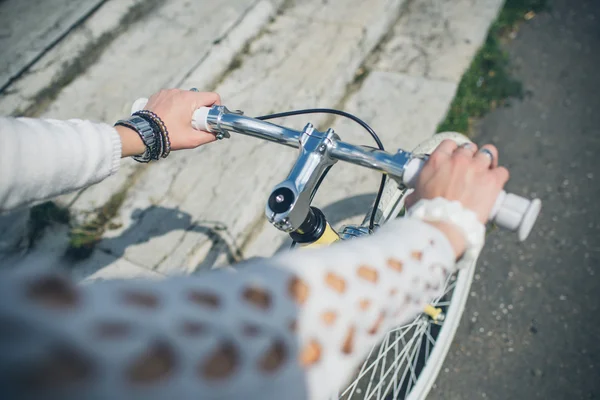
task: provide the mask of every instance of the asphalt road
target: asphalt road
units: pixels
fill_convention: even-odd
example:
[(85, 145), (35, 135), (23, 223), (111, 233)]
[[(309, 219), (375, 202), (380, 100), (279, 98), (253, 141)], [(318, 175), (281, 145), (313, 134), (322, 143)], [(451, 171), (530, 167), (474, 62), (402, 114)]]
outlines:
[(429, 399), (600, 399), (600, 38), (600, 0), (555, 0), (550, 12), (541, 14), (522, 26), (517, 36), (507, 47), (513, 64), (529, 95), (525, 100), (491, 113), (478, 126), (476, 139), (478, 143), (493, 142), (501, 151), (501, 162), (511, 170), (510, 191), (543, 199), (543, 211), (534, 232), (526, 243), (518, 244), (514, 234), (499, 231), (493, 234), (480, 261), (469, 301), (454, 344)]

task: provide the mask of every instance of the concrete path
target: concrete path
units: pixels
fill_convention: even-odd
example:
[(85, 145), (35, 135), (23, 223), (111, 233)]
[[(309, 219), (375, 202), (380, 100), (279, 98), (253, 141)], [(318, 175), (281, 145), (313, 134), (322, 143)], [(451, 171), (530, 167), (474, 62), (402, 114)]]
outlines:
[(600, 328), (595, 319), (600, 309), (600, 210), (598, 200), (600, 193), (600, 112), (600, 77), (597, 70), (600, 63), (600, 3), (592, 0), (554, 0), (550, 12), (541, 14), (522, 26), (516, 38), (507, 47), (518, 77), (529, 94), (523, 102), (513, 102), (511, 107), (497, 110), (485, 118), (478, 128), (477, 142), (493, 142), (500, 148), (501, 162), (510, 168), (512, 177), (507, 189), (522, 194), (543, 199), (543, 210), (534, 232), (526, 243), (518, 245), (513, 234), (498, 231), (492, 235), (480, 261), (464, 317), (431, 399), (539, 399), (566, 400), (599, 398)]
[(91, 15), (96, 9), (102, 5), (103, 0), (48, 0), (41, 2), (37, 2), (17, 0), (6, 0), (0, 7), (0, 51), (2, 55), (0, 62), (0, 88), (3, 89), (40, 58), (47, 51), (69, 33), (73, 27)]
[[(60, 118), (81, 117), (112, 121), (124, 115), (132, 100), (164, 86), (197, 87), (217, 90), (227, 105), (255, 115), (306, 107), (335, 107), (355, 113), (376, 128), (390, 152), (400, 147), (410, 149), (433, 133), (444, 116), (461, 76), (481, 43), (503, 0), (329, 0), (278, 1), (232, 0), (216, 3), (207, 1), (204, 8), (183, 0), (156, 1), (156, 7), (139, 9), (133, 0), (128, 8), (122, 1), (110, 0), (40, 59), (39, 74), (49, 79), (37, 79), (37, 64), (0, 97), (0, 108), (11, 114), (23, 112)], [(109, 229), (91, 257), (70, 266), (78, 277), (103, 277), (158, 276), (199, 271), (254, 256), (272, 254), (286, 238), (264, 222), (263, 207), (271, 188), (285, 177), (295, 155), (295, 151), (240, 136), (192, 151), (174, 154), (167, 160), (143, 168), (126, 161), (119, 174), (78, 194), (63, 197), (58, 201), (69, 206), (78, 221), (83, 221), (115, 193), (126, 191), (126, 199)], [(379, 178), (373, 173), (345, 165), (337, 165), (316, 200), (337, 224), (353, 216), (361, 220), (372, 199)], [(64, 264), (68, 228), (57, 226), (20, 261), (27, 264), (42, 258), (46, 264)], [(366, 134), (347, 122), (316, 116), (279, 121), (300, 128), (309, 120), (321, 127), (333, 126), (345, 141), (371, 144)], [(55, 63), (72, 49), (84, 67), (67, 79)], [(123, 28), (106, 18), (110, 7), (118, 7), (122, 20), (131, 21)], [(78, 47), (68, 43), (78, 37), (86, 43)], [(155, 53), (162, 54), (167, 63), (156, 63)], [(93, 26), (98, 26), (96, 35), (88, 38)]]

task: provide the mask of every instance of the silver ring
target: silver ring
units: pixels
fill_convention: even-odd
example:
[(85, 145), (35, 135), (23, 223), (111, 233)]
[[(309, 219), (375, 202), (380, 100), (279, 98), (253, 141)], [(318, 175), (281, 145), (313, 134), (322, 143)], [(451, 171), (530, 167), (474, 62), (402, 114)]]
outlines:
[(464, 143), (459, 146), (460, 148), (469, 149), (473, 149), (474, 147), (474, 145), (470, 142), (466, 142)]
[(483, 148), (479, 150), (479, 152), (488, 156), (490, 160), (490, 165), (491, 167), (494, 163), (494, 156), (492, 152), (488, 149), (487, 148)]
[(196, 88), (191, 88), (190, 91), (194, 92), (198, 92), (200, 91)]

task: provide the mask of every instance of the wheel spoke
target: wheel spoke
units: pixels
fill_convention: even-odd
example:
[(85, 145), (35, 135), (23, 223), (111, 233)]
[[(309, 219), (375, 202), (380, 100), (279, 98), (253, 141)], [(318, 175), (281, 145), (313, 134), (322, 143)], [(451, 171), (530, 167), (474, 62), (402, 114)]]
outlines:
[(426, 351), (425, 361), (426, 363), (429, 358), (430, 350), (430, 343), (434, 345), (435, 345), (435, 342), (431, 341), (430, 330), (430, 326), (431, 328), (430, 324), (425, 332), (426, 336), (427, 334), (426, 347)]
[[(411, 388), (413, 383), (416, 384), (417, 380), (416, 368), (417, 362), (419, 357), (417, 356), (419, 355), (417, 351), (421, 349), (422, 342), (424, 335), (421, 335), (417, 344), (415, 351), (417, 354), (413, 354), (413, 359), (412, 366), (408, 365), (411, 370), (411, 379), (409, 382), (409, 384), (407, 389), (407, 393), (410, 393)], [(427, 329), (426, 327), (423, 331), (424, 334)]]
[(421, 322), (421, 317), (419, 316), (409, 324), (401, 326), (397, 328), (392, 329), (389, 331), (390, 333), (395, 332), (402, 330), (411, 328), (415, 326), (418, 326)]
[[(359, 376), (356, 377), (352, 384), (355, 387), (359, 380), (368, 373), (371, 369), (375, 367), (379, 361), (392, 346), (396, 345), (400, 341), (404, 342), (403, 343), (406, 347), (406, 341), (405, 343), (404, 338), (411, 329), (406, 329), (406, 331), (396, 337), (391, 345), (386, 348), (383, 354), (379, 353), (377, 359), (373, 360), (369, 367), (364, 370), (360, 372)], [(350, 388), (347, 388), (342, 394), (342, 396), (345, 395)], [(368, 358), (364, 365), (369, 362)], [(414, 326), (416, 324), (411, 324), (410, 327)], [(390, 335), (389, 332), (386, 336)], [(370, 355), (373, 353), (370, 353), (369, 357), (370, 359)], [(373, 349), (376, 347), (374, 345)]]
[[(409, 371), (408, 367), (407, 369), (405, 369), (399, 382), (398, 383), (397, 390), (399, 391), (402, 387), (407, 374)], [(402, 363), (403, 363), (405, 358), (406, 358), (406, 355), (404, 356), (401, 362)], [(405, 353), (408, 354), (408, 353), (409, 352)], [(399, 364), (401, 365), (403, 364)]]
[[(415, 336), (412, 337), (408, 342), (407, 346), (402, 350), (401, 354), (404, 354), (400, 360), (395, 360), (388, 370), (386, 372), (384, 376), (385, 378), (391, 371), (397, 363), (400, 367), (406, 358), (407, 360), (407, 356), (410, 352), (410, 348), (411, 350), (415, 341), (416, 342), (418, 337), (418, 333), (421, 333), (417, 331)], [(377, 385), (378, 386), (382, 385), (384, 381), (385, 380), (381, 380)], [(366, 396), (364, 400), (367, 400), (371, 398), (370, 396)]]
[[(385, 337), (384, 342), (379, 348), (378, 358), (377, 359), (375, 363), (374, 361), (374, 365), (375, 365), (379, 364), (377, 362), (382, 358), (383, 358), (385, 362), (385, 354), (387, 353), (386, 348), (386, 344), (389, 343), (389, 332)], [(374, 377), (377, 371), (377, 367), (375, 367), (372, 371), (366, 391), (365, 397), (369, 399), (369, 393), (370, 393), (373, 382)]]
[[(392, 379), (388, 385), (388, 388), (386, 388), (386, 392), (390, 389), (390, 385), (393, 385), (395, 380), (397, 379), (398, 372), (400, 371), (400, 368), (397, 368)], [(399, 356), (398, 349), (398, 345), (397, 347), (396, 345), (395, 350), (394, 360), (398, 360)], [(394, 388), (394, 398), (395, 400), (398, 396), (398, 390), (397, 392), (395, 385)]]
[[(401, 384), (397, 384), (398, 382), (397, 378), (399, 371), (400, 373), (401, 366), (403, 362), (406, 357), (404, 357), (400, 361), (396, 356), (396, 360), (400, 362), (399, 363), (398, 367), (395, 372), (393, 377), (387, 387), (384, 393), (388, 393), (392, 385), (394, 385), (394, 399), (398, 398), (400, 390), (402, 386)], [(423, 332), (419, 331), (417, 336), (416, 334), (414, 338), (419, 337), (419, 343), (421, 340), (422, 336), (419, 335)], [(410, 347), (405, 347), (406, 351), (404, 354), (406, 354), (410, 351)], [(405, 369), (403, 376), (405, 376), (407, 370)], [(421, 346), (419, 344), (417, 348)], [(414, 350), (413, 353), (414, 355)]]
[(428, 328), (425, 333), (427, 337), (428, 341), (428, 343), (431, 343), (431, 345), (435, 346), (436, 341), (435, 340), (431, 335), (430, 332), (431, 325), (429, 325)]
[(366, 373), (365, 369), (375, 349), (375, 346), (372, 346), (367, 357), (363, 363), (359, 372), (359, 377), (354, 380), (349, 386), (341, 395), (340, 397), (343, 396), (351, 389), (351, 394), (350, 392), (349, 398), (353, 398), (352, 397), (357, 387), (359, 381), (362, 376)]
[(454, 289), (456, 285), (456, 281), (455, 281), (451, 283), (445, 288), (443, 295), (439, 297), (441, 298), (447, 295), (450, 291)]
[[(383, 357), (382, 364), (380, 371), (380, 376), (379, 378), (381, 383), (385, 378), (384, 374), (384, 372), (386, 368), (386, 365), (388, 357)], [(389, 335), (386, 335), (385, 346), (389, 343), (389, 339), (391, 335), (387, 334)], [(378, 391), (378, 398), (381, 398), (381, 390), (382, 386), (381, 385)], [(394, 349), (398, 348), (394, 345)]]
[[(403, 339), (410, 330), (406, 330), (406, 331), (394, 338), (394, 342), (385, 350), (383, 355), (381, 355), (375, 360), (371, 363), (369, 367), (361, 371), (359, 375), (352, 384), (353, 387), (356, 388), (356, 386), (362, 377), (368, 373), (370, 369), (376, 367), (379, 360), (391, 347), (397, 345), (399, 341), (402, 341), (404, 350), (407, 347), (407, 342)], [(344, 396), (350, 388), (347, 388), (342, 394), (341, 396)], [(375, 348), (373, 345), (369, 358)], [(364, 367), (369, 361), (368, 358), (363, 365)], [(403, 349), (403, 351), (399, 355), (405, 354)], [(354, 392), (354, 389), (350, 395), (350, 398)], [(389, 332), (386, 336), (390, 336)], [(412, 339), (408, 341), (410, 343)]]
[[(408, 394), (413, 378), (416, 382), (416, 377), (414, 372), (412, 368), (411, 369), (411, 364), (409, 360), (407, 360), (407, 367), (406, 371), (409, 372), (409, 377), (408, 388), (407, 392)], [(411, 354), (411, 361), (413, 357), (414, 359), (415, 354), (418, 349), (421, 342), (420, 340), (415, 344), (417, 344)], [(403, 382), (402, 380), (401, 384), (401, 386)]]
[(450, 274), (446, 279), (443, 286), (444, 290), (444, 292), (434, 300), (434, 304), (439, 302), (448, 292), (450, 289), (450, 287), (456, 284), (456, 279), (452, 280), (457, 276), (454, 274)]

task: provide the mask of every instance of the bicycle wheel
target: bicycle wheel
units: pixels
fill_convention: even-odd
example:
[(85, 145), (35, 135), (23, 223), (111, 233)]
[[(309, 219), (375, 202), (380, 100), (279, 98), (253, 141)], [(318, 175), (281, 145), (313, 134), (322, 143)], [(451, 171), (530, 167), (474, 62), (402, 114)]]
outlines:
[[(349, 384), (334, 397), (340, 399), (384, 399), (388, 400), (397, 399), (420, 400), (427, 396), (439, 372), (459, 324), (469, 292), (475, 269), (474, 265), (463, 265), (459, 272), (449, 277), (446, 282), (443, 294), (431, 303), (434, 307), (442, 309), (445, 317), (442, 322), (437, 322), (425, 314), (418, 315), (412, 322), (389, 331), (382, 342), (373, 348)], [(403, 208), (404, 197), (409, 193), (400, 189), (391, 179), (387, 184), (377, 211), (376, 222), (381, 225), (399, 216)], [(413, 151), (417, 154), (430, 154), (443, 139), (451, 139), (460, 144), (470, 140), (459, 133), (447, 132), (438, 134), (421, 144)], [(365, 220), (367, 225), (371, 214), (370, 210)]]

